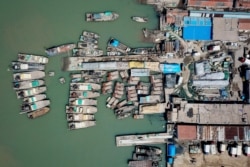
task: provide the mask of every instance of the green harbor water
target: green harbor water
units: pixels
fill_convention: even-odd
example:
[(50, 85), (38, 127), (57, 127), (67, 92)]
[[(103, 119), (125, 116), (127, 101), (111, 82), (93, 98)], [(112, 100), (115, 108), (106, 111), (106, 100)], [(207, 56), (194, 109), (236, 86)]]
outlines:
[[(108, 96), (103, 96), (98, 99), (98, 111), (95, 115), (97, 122), (97, 126), (90, 128), (71, 131), (67, 130), (67, 124), (65, 110), (65, 106), (68, 100), (69, 84), (69, 73), (61, 71), (62, 65), (62, 57), (70, 55), (64, 54), (49, 58), (49, 62), (46, 66), (46, 72), (51, 71), (55, 71), (56, 75), (53, 77), (46, 77), (47, 95), (51, 102), (51, 112), (43, 117), (34, 120), (30, 120), (24, 115), (19, 115), (21, 100), (16, 99), (16, 95), (12, 88), (12, 72), (8, 70), (11, 61), (16, 60), (18, 52), (29, 53), (44, 55), (44, 48), (65, 43), (76, 42), (83, 29), (99, 33), (101, 35), (99, 47), (105, 50), (109, 38), (114, 37), (131, 47), (152, 46), (151, 44), (142, 42), (142, 28), (146, 28), (153, 29), (158, 27), (157, 17), (153, 7), (139, 4), (134, 0), (107, 0), (103, 1), (93, 0), (76, 0), (72, 1), (64, 0), (45, 0), (41, 1), (29, 0), (22, 1), (16, 0), (9, 1), (3, 0), (0, 3), (0, 9), (1, 13), (0, 18), (0, 76), (1, 80), (0, 93), (0, 100), (1, 104), (0, 115), (0, 167), (126, 167), (128, 160), (132, 158), (132, 153), (135, 147), (115, 147), (115, 135), (148, 133), (153, 132), (165, 132), (164, 126), (165, 122), (162, 115), (148, 116), (141, 120), (133, 120), (131, 117), (123, 120), (117, 120), (112, 111), (105, 107), (105, 101)], [(88, 23), (84, 21), (84, 12), (100, 12), (110, 10), (119, 13), (119, 19), (113, 22), (93, 23)], [(129, 18), (132, 16), (145, 16), (149, 18), (149, 22), (144, 24), (134, 22)], [(66, 78), (66, 84), (61, 85), (58, 80), (62, 76)], [(162, 148), (165, 153), (165, 144), (157, 145)], [(160, 166), (165, 166), (165, 157)]]

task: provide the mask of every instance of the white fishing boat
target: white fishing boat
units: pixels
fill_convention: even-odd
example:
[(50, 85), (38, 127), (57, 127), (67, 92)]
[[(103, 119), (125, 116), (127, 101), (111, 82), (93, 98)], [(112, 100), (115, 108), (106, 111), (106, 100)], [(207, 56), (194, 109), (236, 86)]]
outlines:
[(82, 35), (88, 37), (89, 38), (98, 39), (101, 37), (96, 33), (88, 31), (83, 31)]
[(100, 90), (101, 88), (100, 84), (90, 83), (70, 83), (70, 90), (75, 90), (73, 91), (79, 90), (84, 91), (89, 90), (90, 92), (90, 90), (94, 91), (96, 90)]
[(18, 82), (18, 81), (13, 83), (13, 89), (16, 90), (26, 89), (33, 88), (41, 86), (45, 84), (45, 81), (43, 80), (26, 80), (28, 81), (24, 81)]
[(108, 21), (112, 21), (116, 20), (119, 16), (118, 14), (114, 12), (106, 11), (107, 12), (93, 13), (86, 13), (86, 21), (89, 22), (97, 22)]
[(46, 94), (38, 94), (36, 95), (24, 98), (23, 99), (23, 103), (33, 103), (34, 102), (43, 100), (47, 98)]
[(19, 53), (18, 56), (18, 61), (20, 62), (35, 63), (39, 63), (44, 64), (48, 63), (48, 58), (43, 56), (34, 55), (30, 54)]
[(68, 127), (71, 131), (72, 130), (78, 129), (91, 127), (96, 125), (96, 121), (85, 121), (81, 122), (70, 122), (68, 123)]
[(40, 87), (32, 88), (29, 89), (16, 91), (16, 94), (18, 99), (27, 97), (32, 96), (43, 93), (44, 92), (47, 90), (45, 86)]
[(18, 81), (33, 80), (40, 79), (45, 77), (45, 72), (41, 71), (33, 71), (29, 72), (17, 73), (13, 74), (13, 79), (14, 81)]
[(41, 70), (41, 71), (45, 69), (45, 66), (43, 64), (33, 63), (17, 62), (12, 62), (12, 67), (11, 65), (12, 70), (16, 72), (29, 71), (35, 71), (39, 70), (37, 71)]
[(95, 106), (89, 106), (85, 105), (87, 106), (66, 106), (66, 113), (73, 113), (78, 114), (76, 113), (89, 114), (93, 114), (97, 112), (97, 107)]
[(81, 105), (79, 106), (84, 105), (92, 105), (96, 106), (97, 104), (97, 100), (91, 99), (86, 99), (76, 98), (78, 99), (74, 98), (69, 98), (69, 104), (72, 105), (78, 106)]
[(39, 101), (32, 103), (28, 104), (26, 103), (21, 106), (21, 110), (20, 114), (26, 113), (37, 110), (50, 105), (50, 100), (42, 100), (44, 101)]
[(90, 98), (95, 98), (100, 96), (100, 93), (99, 92), (87, 91), (70, 91), (70, 98), (85, 98), (83, 99)]
[(148, 21), (148, 18), (144, 17), (143, 17), (133, 16), (135, 17), (131, 17), (131, 19), (137, 22), (139, 22), (144, 23)]
[(95, 119), (93, 114), (74, 114), (70, 113), (72, 114), (67, 114), (67, 121), (93, 121)]
[(28, 118), (32, 119), (42, 116), (46, 114), (50, 111), (50, 108), (48, 107), (43, 107), (43, 108), (30, 112), (27, 114)]
[(77, 48), (92, 48), (97, 49), (98, 47), (98, 45), (93, 43), (87, 42), (83, 42), (81, 41), (77, 43)]
[(98, 44), (98, 40), (93, 38), (88, 37), (83, 35), (81, 35), (79, 39), (80, 41), (85, 42), (92, 43), (97, 45)]

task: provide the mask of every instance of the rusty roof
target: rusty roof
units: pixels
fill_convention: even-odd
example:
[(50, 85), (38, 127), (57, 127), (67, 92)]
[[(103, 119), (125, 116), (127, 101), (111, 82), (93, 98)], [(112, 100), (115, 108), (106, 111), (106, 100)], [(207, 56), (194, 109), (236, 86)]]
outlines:
[(233, 0), (188, 0), (188, 6), (199, 7), (205, 7), (220, 8), (232, 8), (233, 6)]
[(169, 24), (176, 23), (174, 24), (180, 25), (181, 23), (181, 19), (182, 21), (184, 16), (188, 16), (188, 11), (186, 10), (174, 9), (170, 9), (172, 10), (168, 10), (166, 16), (166, 23)]
[(238, 22), (238, 29), (241, 30), (250, 30), (250, 19), (239, 19)]
[(250, 8), (250, 0), (236, 0), (236, 8)]
[(228, 140), (244, 140), (244, 127), (242, 126), (226, 126), (225, 129), (225, 139)]
[(197, 129), (196, 127), (198, 126), (194, 125), (178, 125), (177, 128), (177, 136), (179, 140), (196, 140), (197, 136)]

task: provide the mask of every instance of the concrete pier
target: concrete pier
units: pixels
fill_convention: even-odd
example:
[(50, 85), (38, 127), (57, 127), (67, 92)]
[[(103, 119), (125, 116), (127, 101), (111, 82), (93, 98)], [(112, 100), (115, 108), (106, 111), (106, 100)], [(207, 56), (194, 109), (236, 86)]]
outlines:
[(116, 145), (117, 147), (124, 146), (144, 145), (151, 144), (158, 144), (167, 143), (168, 139), (172, 138), (173, 136), (171, 134), (167, 133), (155, 133), (153, 134), (137, 135), (133, 135), (117, 136), (116, 139)]

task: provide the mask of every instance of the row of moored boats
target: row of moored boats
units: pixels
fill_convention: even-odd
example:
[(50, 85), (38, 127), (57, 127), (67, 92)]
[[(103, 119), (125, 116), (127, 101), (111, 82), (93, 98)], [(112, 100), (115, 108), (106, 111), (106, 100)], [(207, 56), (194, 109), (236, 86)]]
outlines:
[(50, 108), (49, 109), (50, 102), (51, 101), (47, 99), (47, 97), (45, 93), (47, 89), (45, 85), (44, 76), (45, 78), (45, 64), (48, 63), (48, 58), (42, 56), (27, 54), (19, 53), (18, 56), (17, 61), (13, 61), (11, 66), (14, 73), (13, 76), (13, 88), (16, 92), (17, 97), (18, 99), (22, 99), (22, 102), (20, 114), (28, 113), (27, 114), (28, 118), (32, 118), (30, 119), (36, 118), (45, 114), (49, 112)]

